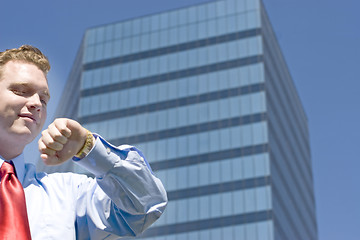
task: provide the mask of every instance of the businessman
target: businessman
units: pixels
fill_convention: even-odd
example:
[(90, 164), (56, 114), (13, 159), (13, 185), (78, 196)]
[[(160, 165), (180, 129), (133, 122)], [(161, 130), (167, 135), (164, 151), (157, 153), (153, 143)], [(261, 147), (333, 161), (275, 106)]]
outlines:
[(87, 130), (74, 120), (63, 118), (57, 119), (44, 130), (38, 143), (41, 159), (48, 165), (56, 165), (68, 161), (74, 161), (92, 173), (95, 178), (73, 173), (37, 173), (34, 165), (26, 163), (23, 151), (26, 145), (33, 141), (41, 131), (45, 122), (50, 94), (48, 86), (47, 74), (50, 69), (49, 61), (39, 49), (29, 45), (24, 45), (20, 47), (0, 52), (0, 209), (0, 239), (116, 239), (127, 236), (136, 236), (141, 233), (160, 217), (166, 207), (167, 201), (166, 193), (160, 180), (155, 177), (143, 154), (135, 147), (128, 145), (114, 146), (99, 135)]

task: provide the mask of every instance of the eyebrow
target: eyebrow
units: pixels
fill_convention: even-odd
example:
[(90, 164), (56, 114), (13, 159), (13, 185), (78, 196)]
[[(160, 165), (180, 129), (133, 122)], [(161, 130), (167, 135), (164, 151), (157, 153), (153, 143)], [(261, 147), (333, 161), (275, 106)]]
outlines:
[[(30, 84), (26, 82), (14, 82), (16, 83), (12, 83), (11, 82), (10, 87), (15, 87), (19, 86), (27, 88), (34, 89), (31, 85), (32, 84)], [(43, 96), (48, 98), (49, 100), (50, 98), (50, 94), (48, 90), (44, 90), (39, 93), (43, 95)]]

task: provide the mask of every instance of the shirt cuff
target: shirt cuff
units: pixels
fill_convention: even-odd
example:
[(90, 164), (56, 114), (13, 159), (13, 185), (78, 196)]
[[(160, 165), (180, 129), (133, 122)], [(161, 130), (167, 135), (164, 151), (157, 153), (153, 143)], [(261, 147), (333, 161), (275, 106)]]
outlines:
[(105, 175), (108, 171), (114, 167), (115, 163), (119, 161), (119, 155), (114, 152), (116, 152), (116, 148), (104, 140), (100, 135), (94, 134), (94, 136), (96, 139), (94, 146), (91, 150), (85, 157), (81, 159), (77, 158), (73, 158), (73, 161), (97, 177), (101, 177)]

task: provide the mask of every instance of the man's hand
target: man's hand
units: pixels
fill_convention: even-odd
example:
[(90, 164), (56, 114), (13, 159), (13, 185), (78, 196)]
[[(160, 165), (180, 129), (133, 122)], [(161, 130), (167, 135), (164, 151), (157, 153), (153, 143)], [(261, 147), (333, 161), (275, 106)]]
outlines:
[(87, 136), (87, 130), (83, 127), (77, 122), (73, 120), (64, 118), (59, 118), (49, 125), (48, 129), (47, 129), (42, 132), (42, 136), (38, 142), (39, 146), (39, 150), (41, 153), (41, 157), (46, 165), (57, 165), (62, 163), (71, 158), (78, 153), (83, 146), (86, 140)]

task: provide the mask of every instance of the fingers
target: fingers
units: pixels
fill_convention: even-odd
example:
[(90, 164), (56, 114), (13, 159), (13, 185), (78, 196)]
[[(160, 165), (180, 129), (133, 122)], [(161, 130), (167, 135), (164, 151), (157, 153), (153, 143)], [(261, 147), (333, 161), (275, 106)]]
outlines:
[(58, 119), (53, 122), (53, 123), (49, 125), (48, 129), (47, 129), (42, 132), (42, 136), (39, 141), (39, 149), (42, 154), (45, 154), (49, 156), (55, 156), (57, 151), (61, 151), (71, 135), (71, 133), (70, 129), (68, 129), (66, 125), (66, 121), (60, 120), (62, 119)]

